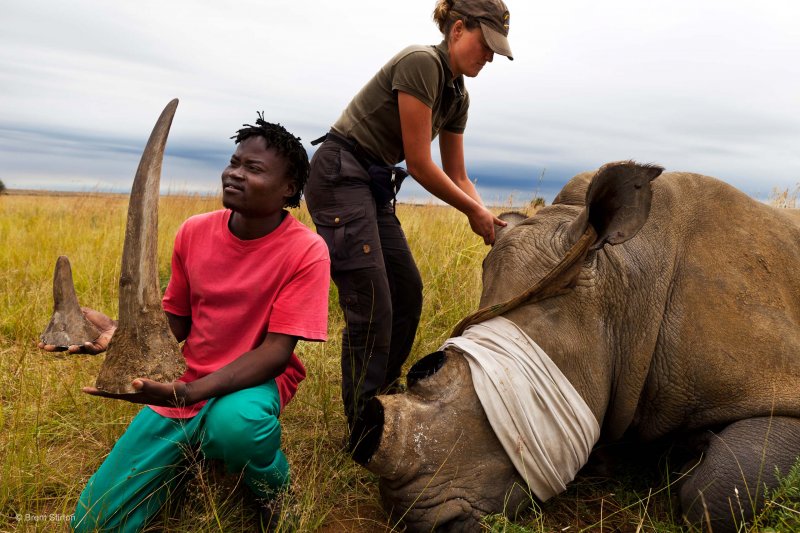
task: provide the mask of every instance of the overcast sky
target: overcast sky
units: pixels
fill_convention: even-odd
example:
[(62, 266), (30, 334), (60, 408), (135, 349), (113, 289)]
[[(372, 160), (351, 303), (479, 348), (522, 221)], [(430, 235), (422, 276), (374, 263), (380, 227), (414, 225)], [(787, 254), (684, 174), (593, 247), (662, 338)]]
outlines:
[[(172, 97), (181, 99), (168, 144), (161, 185), (164, 191), (217, 191), (220, 174), (234, 148), (230, 136), (242, 123), (254, 121), (258, 110), (301, 137), (311, 152), (309, 141), (325, 132), (358, 89), (395, 53), (409, 44), (435, 44), (442, 39), (430, 17), (434, 0), (316, 0), (202, 1), (4, 0), (0, 24), (0, 177), (8, 187), (112, 191), (129, 191), (140, 153), (159, 113)], [(477, 78), (466, 80), (472, 103), (465, 141), (468, 170), (487, 203), (542, 195), (549, 201), (571, 175), (615, 160), (630, 159), (716, 176), (763, 200), (776, 188), (792, 187), (800, 181), (800, 3), (796, 0), (608, 0), (563, 0), (556, 2), (507, 0), (511, 15), (510, 41), (516, 60), (512, 62), (499, 55)], [(412, 183), (401, 194), (401, 199), (426, 199), (428, 194)]]

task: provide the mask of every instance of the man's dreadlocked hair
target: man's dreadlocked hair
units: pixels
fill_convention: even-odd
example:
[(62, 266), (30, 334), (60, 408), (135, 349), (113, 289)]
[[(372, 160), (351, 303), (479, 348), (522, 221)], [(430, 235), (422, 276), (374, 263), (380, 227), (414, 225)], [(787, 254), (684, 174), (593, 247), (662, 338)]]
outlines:
[(309, 163), (307, 153), (301, 143), (301, 139), (292, 135), (282, 125), (265, 122), (263, 110), (258, 115), (255, 125), (246, 124), (231, 137), (238, 144), (249, 138), (257, 136), (264, 138), (267, 149), (271, 148), (287, 160), (287, 172), (297, 186), (297, 193), (286, 200), (284, 207), (298, 207), (301, 196), (309, 174)]

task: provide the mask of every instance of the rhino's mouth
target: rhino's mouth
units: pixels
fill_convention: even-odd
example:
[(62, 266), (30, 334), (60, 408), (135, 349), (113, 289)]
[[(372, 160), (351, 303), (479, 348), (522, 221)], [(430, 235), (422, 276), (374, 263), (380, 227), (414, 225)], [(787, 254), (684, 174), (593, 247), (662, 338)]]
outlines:
[(381, 480), (380, 489), (382, 499), (392, 518), (402, 522), (408, 531), (437, 531), (444, 532), (467, 531), (481, 531), (480, 523), (483, 516), (491, 512), (491, 509), (483, 509), (476, 501), (463, 495), (459, 496), (452, 496), (452, 487), (439, 491), (435, 488), (431, 488), (421, 493), (402, 487), (390, 487), (386, 480)]

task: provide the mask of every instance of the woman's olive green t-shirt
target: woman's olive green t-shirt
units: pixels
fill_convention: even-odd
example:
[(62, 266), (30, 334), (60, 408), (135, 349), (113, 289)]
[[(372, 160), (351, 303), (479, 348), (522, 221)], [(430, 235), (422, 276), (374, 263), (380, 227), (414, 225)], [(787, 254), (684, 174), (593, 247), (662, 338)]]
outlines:
[(356, 95), (332, 127), (334, 131), (357, 142), (372, 158), (387, 164), (394, 165), (405, 159), (402, 140), (397, 92), (402, 91), (415, 97), (432, 109), (432, 122), (431, 141), (443, 130), (459, 134), (463, 133), (466, 126), (469, 103), (469, 96), (464, 86), (463, 75), (453, 79), (446, 41), (434, 46), (413, 45), (404, 49), (383, 66), (375, 75)]

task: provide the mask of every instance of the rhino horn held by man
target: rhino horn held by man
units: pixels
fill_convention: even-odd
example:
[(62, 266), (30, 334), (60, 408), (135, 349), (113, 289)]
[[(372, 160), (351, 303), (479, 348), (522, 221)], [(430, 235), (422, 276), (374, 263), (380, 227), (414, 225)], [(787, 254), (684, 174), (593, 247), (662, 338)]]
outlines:
[(735, 531), (762, 508), (764, 492), (778, 485), (776, 472), (786, 476), (800, 451), (800, 211), (770, 207), (713, 178), (684, 172), (663, 173), (660, 167), (620, 161), (572, 178), (549, 206), (502, 232), (484, 262), (480, 311), (463, 320), (441, 351), (425, 357), (409, 370), (407, 393), (375, 398), (365, 412), (363, 433), (353, 457), (379, 476), (381, 497), (388, 512), (412, 531), (478, 531), (481, 517), (492, 512), (513, 515), (532, 501), (543, 502), (566, 489), (594, 446), (629, 438), (641, 444), (666, 440), (675, 444), (701, 442), (676, 485), (683, 520), (717, 532)]
[(102, 391), (121, 394), (128, 393), (135, 394), (132, 384), (133, 379), (143, 377), (162, 382), (172, 382), (185, 373), (185, 362), (177, 342), (169, 327), (166, 316), (162, 309), (157, 260), (159, 187), (164, 151), (170, 127), (179, 101), (175, 98), (166, 106), (153, 129), (140, 161), (131, 191), (119, 285), (119, 321), (96, 381), (96, 388)]

